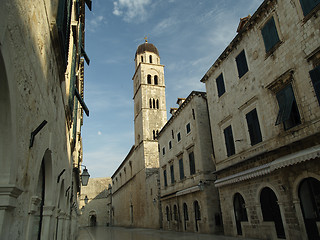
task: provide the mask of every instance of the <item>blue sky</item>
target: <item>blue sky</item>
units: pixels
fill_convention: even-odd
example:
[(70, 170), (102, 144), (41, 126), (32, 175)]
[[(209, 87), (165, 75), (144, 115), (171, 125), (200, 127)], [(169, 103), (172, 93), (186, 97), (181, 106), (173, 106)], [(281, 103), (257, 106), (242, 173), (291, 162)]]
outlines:
[(158, 48), (161, 60), (161, 64), (165, 65), (166, 101), (168, 110), (172, 107), (176, 107), (176, 97), (187, 97), (192, 90), (205, 91), (205, 85), (199, 81), (234, 37), (240, 18), (254, 13), (263, 0), (134, 0), (93, 0), (93, 11), (86, 10), (86, 37), (85, 47), (91, 61), (90, 66), (85, 66), (85, 101), (90, 111), (90, 118), (85, 117), (82, 132), (84, 155), (83, 164), (87, 166), (92, 177), (106, 177), (111, 176), (126, 156), (134, 142), (133, 109), (133, 86), (132, 77), (134, 73), (134, 58), (137, 47), (144, 42), (144, 36)]

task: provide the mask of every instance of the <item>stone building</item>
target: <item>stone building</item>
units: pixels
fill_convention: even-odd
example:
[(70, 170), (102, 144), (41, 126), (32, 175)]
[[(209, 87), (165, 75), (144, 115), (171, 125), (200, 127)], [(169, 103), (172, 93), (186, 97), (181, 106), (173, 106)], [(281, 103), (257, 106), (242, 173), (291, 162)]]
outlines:
[(79, 207), (81, 210), (81, 215), (78, 221), (80, 227), (95, 226), (107, 226), (109, 222), (109, 216), (107, 207), (108, 205), (108, 188), (112, 181), (111, 178), (94, 178), (89, 181), (88, 185), (81, 188), (81, 194), (79, 197)]
[(135, 143), (124, 160), (112, 176), (112, 223), (116, 226), (126, 226), (156, 228), (160, 228), (159, 199), (159, 177), (158, 173), (159, 167), (158, 142), (156, 139), (157, 134), (166, 122), (165, 84), (164, 79), (164, 66), (160, 64), (160, 59), (158, 50), (154, 45), (146, 41), (138, 47), (135, 56), (135, 72), (133, 78), (134, 119), (135, 137)]
[(214, 184), (219, 190), (225, 235), (242, 236), (263, 239), (320, 239), (320, 166), (319, 162), (320, 148), (320, 105), (320, 34), (319, 1), (297, 0), (265, 0), (253, 16), (242, 19), (236, 36), (207, 72), (201, 80), (206, 86), (213, 143), (215, 153), (216, 171), (217, 179)]
[(163, 224), (163, 229), (168, 230), (183, 231), (205, 233), (217, 233), (222, 232), (222, 224), (219, 201), (218, 191), (214, 185), (214, 175), (211, 173), (215, 170), (209, 117), (207, 105), (206, 93), (193, 91), (186, 99), (179, 98), (177, 102), (179, 105), (179, 109), (171, 109), (172, 116), (159, 133), (158, 138), (159, 147), (161, 198), (161, 205)]
[[(84, 50), (84, 28), (85, 4), (83, 0), (48, 0), (44, 1), (2, 0), (0, 10), (0, 161), (2, 174), (0, 180), (0, 239), (74, 239), (77, 232), (77, 217), (79, 212), (77, 208), (77, 195), (80, 190), (80, 167), (82, 156), (81, 126), (83, 122), (83, 109), (89, 113), (83, 100), (84, 84), (83, 74), (84, 68), (83, 55), (88, 60)], [(85, 1), (91, 6), (90, 1)]]

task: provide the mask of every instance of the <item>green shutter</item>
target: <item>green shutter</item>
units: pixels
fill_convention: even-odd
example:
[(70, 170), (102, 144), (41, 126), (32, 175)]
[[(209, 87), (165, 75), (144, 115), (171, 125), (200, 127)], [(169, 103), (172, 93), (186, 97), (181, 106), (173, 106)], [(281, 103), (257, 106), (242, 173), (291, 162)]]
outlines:
[(278, 35), (275, 23), (273, 16), (264, 26), (261, 31), (262, 33), (263, 38), (265, 46), (266, 52), (270, 51), (280, 40)]
[(180, 180), (184, 179), (185, 175), (184, 174), (183, 159), (179, 159), (179, 166), (180, 176)]
[(76, 98), (74, 102), (73, 117), (73, 136), (72, 138), (74, 142), (76, 140), (77, 128), (77, 117), (78, 101)]
[(218, 94), (219, 98), (221, 96), (225, 93), (225, 87), (224, 83), (223, 74), (221, 73), (216, 80), (216, 82)]
[(70, 112), (72, 112), (74, 107), (75, 88), (76, 78), (76, 73), (75, 75), (76, 67), (76, 47), (74, 43), (73, 45), (72, 57), (71, 68), (70, 82), (69, 95), (69, 102)]
[(300, 2), (303, 12), (305, 16), (311, 12), (320, 2), (320, 0), (300, 0)]
[(320, 65), (318, 66), (309, 72), (314, 88), (319, 104), (320, 104)]
[(294, 96), (293, 90), (291, 85), (289, 85), (282, 90), (278, 92), (276, 96), (278, 101), (279, 107), (279, 112), (277, 117), (276, 124), (277, 125), (288, 120), (290, 117), (292, 110), (293, 103), (295, 99)]
[(231, 125), (224, 129), (225, 142), (226, 146), (227, 154), (228, 157), (235, 154), (235, 148), (233, 136), (232, 131)]
[(249, 132), (251, 143), (252, 146), (262, 141), (262, 139), (260, 127), (258, 118), (256, 109), (253, 110), (247, 114), (246, 113), (246, 118)]
[(236, 62), (238, 70), (239, 78), (240, 78), (248, 71), (248, 67), (246, 59), (245, 52), (243, 49), (238, 56), (236, 58)]

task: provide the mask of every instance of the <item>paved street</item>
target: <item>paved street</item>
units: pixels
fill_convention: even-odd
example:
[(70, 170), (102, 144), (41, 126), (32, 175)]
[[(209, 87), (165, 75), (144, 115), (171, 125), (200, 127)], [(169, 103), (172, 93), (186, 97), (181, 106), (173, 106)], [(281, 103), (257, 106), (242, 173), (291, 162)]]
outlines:
[(80, 229), (79, 234), (77, 240), (172, 240), (176, 239), (183, 240), (233, 240), (240, 239), (245, 240), (247, 239), (214, 235), (204, 234), (187, 233), (168, 231), (147, 229), (133, 228), (106, 227), (89, 227)]

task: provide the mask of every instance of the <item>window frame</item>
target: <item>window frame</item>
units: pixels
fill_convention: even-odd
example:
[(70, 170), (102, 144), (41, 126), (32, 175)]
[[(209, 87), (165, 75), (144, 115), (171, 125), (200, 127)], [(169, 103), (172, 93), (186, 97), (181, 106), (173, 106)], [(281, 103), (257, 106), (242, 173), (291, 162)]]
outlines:
[[(272, 52), (278, 47), (281, 42), (279, 31), (279, 28), (276, 21), (275, 16), (272, 15), (267, 21), (266, 20), (260, 30), (262, 38), (264, 43), (265, 49), (267, 54)], [(271, 40), (270, 35), (271, 34), (276, 34), (276, 40)], [(267, 27), (274, 27), (268, 31)], [(275, 33), (274, 31), (275, 29)]]
[[(188, 154), (189, 162), (189, 167), (190, 175), (192, 175), (196, 174), (195, 160), (194, 151), (190, 151)], [(191, 159), (190, 156), (193, 156)]]
[[(261, 142), (262, 142), (262, 134), (259, 120), (258, 113), (256, 108), (254, 108), (245, 115), (249, 134), (251, 146), (253, 146)], [(253, 122), (250, 122), (251, 121)]]
[(191, 131), (191, 126), (190, 122), (186, 124), (186, 132), (188, 135)]
[(215, 80), (216, 80), (216, 85), (217, 89), (218, 97), (220, 97), (226, 92), (225, 87), (224, 79), (223, 74), (222, 72)]
[(164, 187), (167, 187), (168, 186), (167, 177), (167, 170), (165, 169), (163, 169), (163, 173), (164, 183)]
[(183, 180), (185, 178), (184, 169), (184, 165), (182, 155), (179, 159), (179, 172), (180, 180)]
[[(230, 125), (223, 129), (223, 133), (225, 141), (225, 147), (227, 155), (227, 157), (229, 157), (233, 155), (235, 155), (236, 151), (235, 150), (235, 143), (233, 135), (232, 127), (231, 124)], [(229, 145), (230, 144), (232, 145)]]
[[(243, 49), (236, 57), (235, 59), (238, 72), (238, 76), (240, 80), (248, 71), (249, 73), (249, 68), (247, 58), (245, 51), (245, 49)], [(242, 58), (245, 60), (245, 66), (246, 64), (245, 68), (243, 68), (244, 64), (243, 66), (244, 63), (240, 64), (242, 63), (238, 60), (242, 59)], [(243, 57), (241, 58), (239, 57), (242, 56), (244, 56), (244, 59)]]
[(310, 78), (312, 82), (313, 87), (316, 97), (318, 101), (319, 106), (320, 104), (320, 64), (316, 66), (310, 71), (309, 72)]
[(311, 14), (315, 11), (317, 11), (314, 9), (319, 9), (320, 5), (320, 1), (318, 0), (319, 2), (315, 5), (309, 9), (305, 9), (306, 5), (305, 7), (305, 2), (302, 3), (302, 1), (308, 1), (306, 0), (299, 0), (299, 3), (302, 10), (303, 16), (306, 17), (310, 14)]
[(175, 182), (174, 167), (173, 162), (170, 166), (170, 170), (171, 184), (174, 184)]
[(179, 131), (177, 134), (177, 141), (180, 142), (181, 140), (181, 133)]

